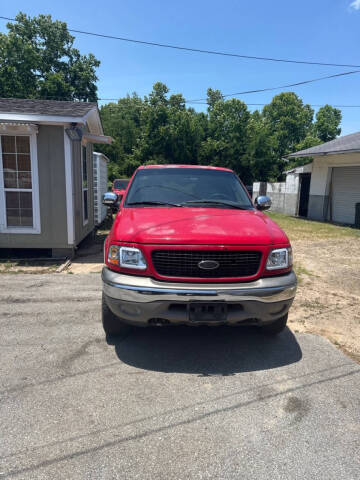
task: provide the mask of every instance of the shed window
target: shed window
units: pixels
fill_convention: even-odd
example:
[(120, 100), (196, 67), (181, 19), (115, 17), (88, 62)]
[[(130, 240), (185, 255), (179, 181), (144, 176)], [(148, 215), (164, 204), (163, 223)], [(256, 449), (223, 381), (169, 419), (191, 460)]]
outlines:
[(5, 201), (6, 227), (33, 227), (33, 197), (32, 174), (30, 150), (30, 136), (21, 136), (1, 135), (1, 154), (3, 174), (3, 184), (5, 196)]
[(83, 214), (83, 224), (85, 225), (88, 221), (88, 182), (87, 161), (87, 151), (85, 146), (83, 146), (82, 149), (82, 192)]

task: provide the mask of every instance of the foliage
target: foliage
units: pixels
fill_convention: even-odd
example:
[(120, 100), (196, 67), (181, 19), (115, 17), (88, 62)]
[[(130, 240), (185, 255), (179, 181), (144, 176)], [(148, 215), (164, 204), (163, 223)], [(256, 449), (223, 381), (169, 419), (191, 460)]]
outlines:
[(50, 15), (41, 15), (32, 18), (21, 12), (16, 17), (16, 23), (7, 23), (8, 34), (0, 33), (0, 97), (29, 98), (46, 98), (64, 100), (97, 101), (97, 77), (95, 72), (100, 63), (92, 54), (83, 55), (73, 46), (74, 38), (68, 31), (66, 23), (52, 20)]
[[(299, 151), (303, 150), (319, 145), (323, 143), (319, 138), (309, 134), (296, 146), (295, 151)], [(310, 163), (312, 162), (312, 157), (297, 157), (299, 158), (292, 159), (289, 163), (287, 167), (287, 169), (292, 168)]]
[(304, 105), (301, 99), (294, 92), (286, 92), (275, 96), (271, 102), (263, 108), (263, 117), (274, 143), (274, 148), (276, 156), (280, 158), (296, 150), (296, 145), (308, 135), (311, 130), (314, 111), (309, 105)]
[(188, 164), (211, 164), (230, 168), (235, 170), (246, 184), (250, 184), (254, 181), (275, 181), (281, 179), (284, 169), (312, 161), (308, 158), (298, 159), (288, 163), (282, 158), (287, 154), (322, 143), (324, 136), (336, 135), (340, 133), (339, 125), (341, 118), (337, 110), (329, 106), (320, 109), (313, 123), (313, 109), (304, 103), (295, 93), (289, 92), (279, 94), (261, 111), (250, 112), (245, 103), (238, 99), (225, 100), (219, 90), (208, 89), (208, 113), (197, 112), (192, 108), (187, 108), (184, 97), (180, 94), (169, 95), (169, 89), (163, 83), (157, 82), (148, 96), (143, 99), (134, 94), (121, 99), (116, 103), (110, 103), (101, 107), (100, 111), (105, 133), (114, 137), (113, 145), (100, 145), (96, 148), (104, 152), (111, 160), (109, 168), (110, 179), (131, 175), (139, 165), (153, 163)]
[(322, 142), (326, 142), (335, 139), (341, 132), (341, 128), (339, 128), (340, 122), (341, 124), (342, 115), (340, 110), (330, 106), (331, 105), (325, 105), (319, 109), (316, 115), (315, 130), (317, 136)]

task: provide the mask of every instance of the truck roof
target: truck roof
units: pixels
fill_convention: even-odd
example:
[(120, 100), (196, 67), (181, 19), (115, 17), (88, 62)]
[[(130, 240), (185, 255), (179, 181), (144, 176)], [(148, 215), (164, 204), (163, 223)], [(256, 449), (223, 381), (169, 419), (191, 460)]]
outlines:
[(137, 169), (152, 169), (159, 168), (157, 169), (172, 168), (193, 168), (200, 169), (219, 170), (223, 171), (234, 172), (230, 169), (221, 167), (210, 166), (194, 165), (185, 164), (187, 165), (175, 164), (168, 164), (166, 165), (162, 164), (158, 164), (156, 165), (147, 165), (141, 166)]

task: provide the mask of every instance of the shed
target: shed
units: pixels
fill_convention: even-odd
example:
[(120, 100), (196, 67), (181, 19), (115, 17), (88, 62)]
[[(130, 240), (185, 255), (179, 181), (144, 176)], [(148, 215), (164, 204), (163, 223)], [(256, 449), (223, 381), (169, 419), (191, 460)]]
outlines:
[(0, 249), (46, 249), (55, 257), (72, 256), (77, 246), (94, 228), (94, 196), (92, 158), (93, 143), (110, 143), (112, 138), (104, 136), (97, 103), (23, 99), (9, 99), (1, 98), (0, 103)]
[(289, 155), (288, 158), (305, 157), (313, 158), (308, 197), (308, 206), (307, 217), (313, 219), (351, 225), (355, 224), (355, 212), (356, 204), (360, 202), (360, 131), (308, 149), (299, 151)]

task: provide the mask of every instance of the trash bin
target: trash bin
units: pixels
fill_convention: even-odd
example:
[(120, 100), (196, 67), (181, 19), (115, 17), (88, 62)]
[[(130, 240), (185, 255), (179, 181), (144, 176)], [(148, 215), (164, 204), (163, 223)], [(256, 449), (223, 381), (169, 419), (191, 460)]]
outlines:
[(356, 203), (355, 206), (355, 227), (360, 229), (360, 203)]

